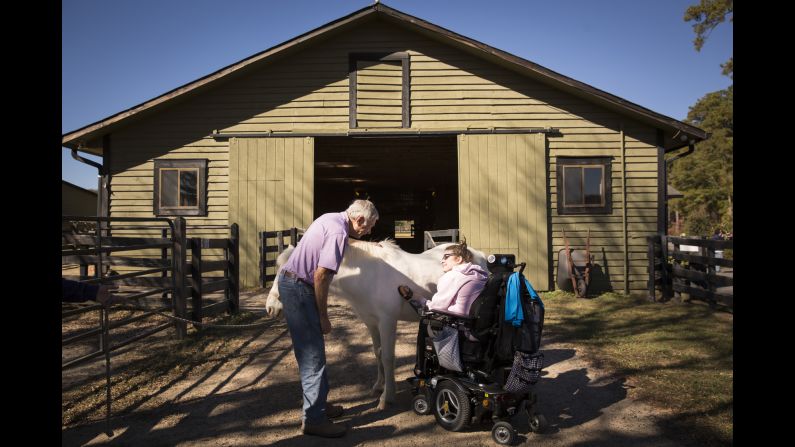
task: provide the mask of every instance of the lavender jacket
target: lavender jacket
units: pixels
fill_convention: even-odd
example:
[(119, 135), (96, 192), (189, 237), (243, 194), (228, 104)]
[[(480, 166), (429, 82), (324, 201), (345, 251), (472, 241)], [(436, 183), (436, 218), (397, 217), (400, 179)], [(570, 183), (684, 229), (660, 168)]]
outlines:
[(421, 304), (425, 304), (429, 310), (439, 310), (465, 316), (468, 315), (472, 303), (479, 295), (485, 286), (488, 276), (487, 272), (478, 265), (467, 262), (457, 265), (443, 275), (438, 282), (437, 291), (429, 300), (422, 297), (417, 297), (417, 301)]

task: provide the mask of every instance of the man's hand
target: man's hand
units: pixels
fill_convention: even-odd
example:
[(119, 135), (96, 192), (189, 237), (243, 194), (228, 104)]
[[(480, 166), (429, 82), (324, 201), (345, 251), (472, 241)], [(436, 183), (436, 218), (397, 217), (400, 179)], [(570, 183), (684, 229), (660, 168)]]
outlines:
[(321, 329), (323, 334), (327, 334), (331, 332), (332, 327), (330, 321), (327, 317), (321, 317), (320, 320)]
[(98, 303), (105, 307), (108, 307), (113, 304), (122, 303), (124, 299), (111, 293), (117, 289), (112, 289), (107, 285), (101, 285), (97, 293), (96, 300)]

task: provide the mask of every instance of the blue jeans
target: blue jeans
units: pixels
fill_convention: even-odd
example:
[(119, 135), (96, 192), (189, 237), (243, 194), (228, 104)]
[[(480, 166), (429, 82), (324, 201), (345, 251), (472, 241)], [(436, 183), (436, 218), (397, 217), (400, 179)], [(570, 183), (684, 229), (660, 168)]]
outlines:
[(281, 301), (292, 341), (294, 353), (298, 364), (303, 394), (303, 414), (302, 419), (308, 424), (319, 424), (326, 421), (325, 409), (329, 388), (327, 379), (326, 368), (325, 346), (313, 289), (308, 285), (291, 278), (280, 275), (278, 287)]

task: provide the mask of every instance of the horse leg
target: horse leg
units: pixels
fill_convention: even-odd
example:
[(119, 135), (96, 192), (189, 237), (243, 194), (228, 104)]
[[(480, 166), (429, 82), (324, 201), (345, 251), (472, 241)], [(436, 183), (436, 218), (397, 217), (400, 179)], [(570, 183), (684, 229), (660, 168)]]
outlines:
[(381, 361), (384, 378), (384, 390), (379, 400), (378, 409), (382, 410), (386, 409), (387, 405), (395, 402), (396, 397), (395, 368), (395, 355), (396, 329), (397, 321), (393, 319), (386, 321), (383, 320), (379, 322), (379, 328), (381, 344)]
[(378, 378), (372, 389), (372, 395), (380, 395), (384, 389), (384, 368), (382, 362), (382, 349), (381, 338), (378, 326), (366, 324), (371, 336), (373, 345), (373, 351), (375, 355), (378, 369)]

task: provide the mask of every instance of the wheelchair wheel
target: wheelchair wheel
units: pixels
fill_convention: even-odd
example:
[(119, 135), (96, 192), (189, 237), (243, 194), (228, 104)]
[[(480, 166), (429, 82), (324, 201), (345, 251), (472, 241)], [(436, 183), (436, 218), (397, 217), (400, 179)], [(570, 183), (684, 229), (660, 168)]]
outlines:
[(530, 416), (528, 421), (529, 425), (531, 431), (537, 433), (542, 433), (548, 428), (548, 424), (546, 419), (541, 413), (537, 413)]
[(492, 429), (492, 437), (494, 441), (501, 445), (510, 445), (514, 443), (516, 439), (516, 433), (510, 423), (505, 421), (500, 421), (495, 423)]
[(413, 410), (416, 414), (421, 415), (427, 415), (431, 413), (431, 407), (425, 394), (421, 393), (414, 397), (412, 405)]
[(435, 393), (433, 408), (434, 415), (439, 425), (449, 431), (459, 431), (467, 425), (471, 419), (471, 408), (468, 396), (453, 381), (447, 380), (440, 384)]

